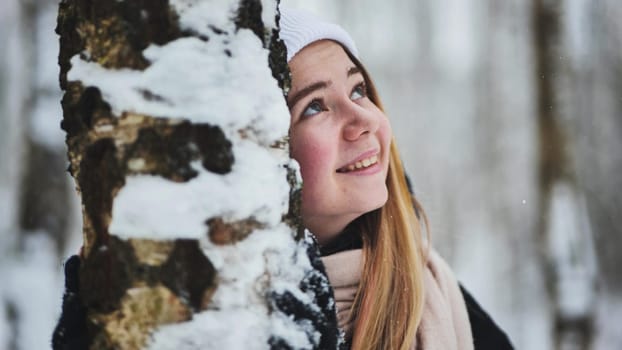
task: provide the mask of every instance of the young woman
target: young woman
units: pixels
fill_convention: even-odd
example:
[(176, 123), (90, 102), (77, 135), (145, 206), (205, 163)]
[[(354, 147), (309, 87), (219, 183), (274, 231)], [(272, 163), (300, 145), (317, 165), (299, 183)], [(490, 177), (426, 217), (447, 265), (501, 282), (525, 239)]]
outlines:
[[(344, 331), (348, 347), (355, 349), (405, 350), (409, 349), (446, 350), (492, 349), (499, 350), (512, 348), (506, 336), (457, 282), (448, 266), (428, 245), (423, 236), (427, 223), (423, 210), (409, 191), (397, 149), (393, 140), (389, 120), (383, 112), (379, 97), (367, 72), (357, 57), (357, 50), (351, 37), (339, 26), (322, 21), (307, 13), (285, 8), (281, 11), (280, 34), (286, 45), (293, 83), (286, 99), (291, 113), (290, 139), (291, 155), (300, 163), (303, 181), (302, 200), (302, 218), (305, 225), (316, 237), (320, 244), (324, 265), (335, 294), (339, 327)], [(54, 334), (54, 348), (84, 348), (86, 343), (84, 323), (85, 314), (77, 293), (79, 258), (74, 255), (66, 264), (66, 292), (63, 304), (63, 314)]]
[(339, 27), (298, 10), (281, 8), (280, 35), (287, 47), (292, 83), (287, 99), (291, 115), (290, 144), (292, 157), (299, 162), (303, 179), (302, 200), (303, 223), (316, 237), (321, 246), (323, 260), (336, 297), (339, 325), (345, 332), (348, 343), (354, 349), (474, 349), (507, 349), (512, 347), (506, 337), (467, 293), (461, 290), (448, 266), (426, 243), (421, 232), (427, 223), (423, 209), (410, 193), (388, 119), (369, 75), (358, 59), (355, 45), (349, 34)]

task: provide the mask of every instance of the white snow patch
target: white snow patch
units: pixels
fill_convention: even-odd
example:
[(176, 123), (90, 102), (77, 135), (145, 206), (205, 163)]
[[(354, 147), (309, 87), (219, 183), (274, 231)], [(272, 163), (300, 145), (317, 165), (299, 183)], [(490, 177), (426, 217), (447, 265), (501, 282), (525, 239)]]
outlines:
[(176, 183), (157, 176), (145, 175), (137, 175), (126, 178), (126, 185), (120, 190), (113, 204), (110, 232), (122, 238), (141, 238), (164, 239), (184, 238), (197, 239), (207, 235), (206, 219), (221, 216), (226, 220), (234, 221), (253, 217), (260, 222), (272, 226), (280, 222), (283, 214), (287, 212), (289, 191), (285, 170), (280, 159), (276, 158), (272, 152), (249, 141), (239, 140), (232, 148), (236, 158), (231, 172), (225, 175), (214, 174), (204, 169), (198, 161), (193, 164), (193, 168), (199, 173), (197, 177), (185, 183)]
[[(180, 16), (180, 25), (182, 29), (189, 30), (202, 34), (209, 35), (214, 33), (206, 24), (207, 22), (221, 30), (232, 32), (235, 30), (233, 19), (237, 16), (237, 10), (240, 4), (240, 0), (213, 0), (209, 1), (193, 0), (171, 0), (170, 4)], [(262, 9), (262, 21), (265, 27), (276, 29), (276, 23), (275, 19), (277, 7), (277, 2), (273, 0), (265, 1), (261, 1)], [(227, 10), (214, 11), (214, 8), (225, 9)]]
[[(263, 230), (256, 230), (242, 241), (230, 246), (213, 245), (207, 238), (201, 240), (203, 250), (215, 267), (219, 281), (220, 286), (213, 296), (211, 305), (216, 308), (243, 307), (241, 306), (257, 303), (265, 303), (265, 292), (267, 288), (275, 283), (288, 283), (301, 281), (304, 274), (302, 270), (306, 265), (294, 264), (294, 254), (296, 248), (291, 229), (287, 225), (280, 223), (270, 228)], [(284, 267), (287, 273), (282, 272)]]
[(240, 0), (212, 0), (208, 1), (196, 0), (170, 0), (170, 4), (178, 14), (180, 27), (185, 30), (190, 30), (200, 34), (211, 36), (215, 33), (208, 27), (208, 23), (216, 27), (221, 30), (231, 32), (235, 31), (235, 26), (233, 20), (236, 16), (236, 11), (240, 4)]
[[(180, 117), (195, 123), (207, 123), (220, 126), (224, 130), (234, 130), (225, 134), (230, 137), (234, 131), (253, 126), (253, 130), (262, 130), (256, 137), (261, 144), (268, 145), (286, 135), (289, 127), (289, 113), (280, 89), (268, 66), (268, 51), (263, 48), (261, 42), (250, 30), (242, 29), (229, 36), (212, 36), (207, 43), (195, 37), (180, 38), (163, 46), (151, 45), (142, 53), (152, 64), (143, 71), (124, 69), (106, 69), (93, 62), (85, 62), (78, 54), (71, 59), (72, 68), (68, 73), (68, 80), (80, 81), (86, 86), (96, 86), (101, 90), (103, 97), (111, 106), (113, 113), (120, 116), (124, 111), (159, 117)], [(145, 94), (157, 97), (146, 99)]]
[(265, 304), (265, 291), (273, 279), (279, 279), (273, 272), (268, 270), (268, 259), (278, 259), (279, 263), (287, 263), (283, 266), (292, 267), (291, 258), (296, 247), (291, 228), (284, 224), (279, 223), (266, 230), (256, 230), (245, 239), (235, 245), (225, 246), (214, 245), (206, 238), (201, 240), (202, 249), (212, 262), (217, 272), (219, 287), (213, 296), (211, 304), (214, 308), (230, 308), (259, 303)]
[[(294, 323), (291, 317), (287, 317), (282, 314), (275, 314), (272, 318), (272, 324), (271, 333), (276, 337), (283, 339), (287, 339), (288, 345), (290, 345), (292, 349), (312, 349), (313, 347), (308, 338), (306, 333), (303, 328), (298, 328)], [(316, 330), (314, 336), (316, 343), (321, 336)], [(306, 327), (313, 328), (313, 325), (309, 323)]]
[(264, 1), (262, 3), (262, 21), (265, 27), (269, 28), (276, 29), (276, 21), (277, 5), (278, 7), (277, 1), (272, 0)]
[(206, 312), (195, 314), (193, 320), (184, 323), (161, 326), (152, 336), (152, 340), (146, 349), (153, 350), (166, 350), (227, 349), (268, 349), (269, 334), (265, 331), (268, 320), (266, 309), (255, 307), (220, 310), (210, 310)]
[[(267, 265), (271, 278), (272, 283), (269, 289), (278, 294), (288, 291), (300, 301), (304, 303), (309, 307), (318, 307), (314, 303), (314, 299), (315, 295), (310, 291), (302, 292), (299, 287), (299, 283), (303, 280), (305, 272), (312, 270), (311, 263), (307, 255), (307, 244), (313, 244), (309, 242), (310, 234), (306, 229), (304, 239), (293, 249), (289, 247), (285, 246), (286, 251), (295, 251), (294, 255), (290, 257), (285, 254), (274, 254), (267, 261)], [(321, 334), (315, 329), (311, 323), (296, 323), (291, 316), (286, 316), (278, 311), (271, 314), (271, 334), (287, 341), (289, 345), (296, 349), (309, 349), (313, 348), (309, 341), (308, 336), (310, 334), (314, 343), (318, 345)], [(323, 288), (330, 288), (326, 284)]]
[[(298, 349), (307, 349), (311, 347), (305, 331), (313, 325), (298, 324), (291, 318), (279, 313), (270, 313), (266, 293), (272, 290), (290, 290), (303, 300), (310, 299), (297, 289), (305, 271), (311, 267), (302, 242), (296, 243), (293, 239), (291, 228), (282, 223), (269, 229), (256, 231), (242, 241), (230, 246), (220, 246), (212, 244), (206, 237), (201, 240), (203, 251), (210, 259), (216, 268), (218, 279), (218, 288), (212, 298), (209, 309), (198, 314), (189, 322), (159, 327), (152, 335), (152, 340), (149, 349), (256, 349), (269, 349), (268, 340), (273, 335), (287, 340), (289, 344)], [(320, 334), (316, 332), (313, 337), (319, 340)]]

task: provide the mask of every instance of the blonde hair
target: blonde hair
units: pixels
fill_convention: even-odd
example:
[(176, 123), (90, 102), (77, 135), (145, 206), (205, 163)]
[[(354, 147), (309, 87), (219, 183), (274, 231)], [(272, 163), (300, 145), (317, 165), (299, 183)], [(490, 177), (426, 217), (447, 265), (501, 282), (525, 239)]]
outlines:
[[(388, 201), (383, 207), (364, 215), (352, 223), (362, 232), (363, 250), (365, 260), (359, 287), (352, 309), (351, 316), (354, 326), (352, 341), (352, 348), (357, 350), (362, 349), (405, 350), (410, 348), (415, 340), (417, 328), (422, 316), (424, 301), (424, 269), (428, 249), (424, 244), (422, 229), (427, 233), (428, 222), (421, 206), (409, 191), (396, 143), (393, 138), (390, 147), (390, 161), (386, 183), (388, 190)], [(369, 98), (378, 108), (383, 109), (375, 87), (363, 65), (346, 50), (345, 50), (356, 65), (361, 69), (367, 85)]]

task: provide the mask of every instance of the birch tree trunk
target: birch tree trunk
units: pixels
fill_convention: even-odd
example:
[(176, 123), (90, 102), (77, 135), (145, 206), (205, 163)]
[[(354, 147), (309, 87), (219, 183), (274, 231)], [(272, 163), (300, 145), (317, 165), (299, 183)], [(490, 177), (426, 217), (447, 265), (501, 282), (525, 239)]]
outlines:
[(539, 205), (543, 213), (539, 219), (540, 244), (544, 270), (553, 313), (553, 339), (556, 349), (590, 349), (594, 335), (595, 274), (593, 240), (586, 207), (576, 169), (577, 159), (574, 151), (576, 139), (573, 135), (573, 127), (581, 110), (572, 104), (581, 86), (579, 81), (573, 81), (568, 57), (573, 54), (565, 47), (564, 22), (569, 20), (561, 14), (566, 4), (544, 0), (535, 0), (534, 5), (534, 26), (536, 57), (535, 68), (537, 87), (537, 99), (539, 150)]
[[(277, 38), (277, 1), (236, 1), (178, 0), (114, 1), (65, 0), (60, 5), (57, 31), (60, 35), (60, 85), (65, 92), (62, 102), (70, 168), (83, 201), (84, 243), (81, 255), (79, 294), (87, 310), (86, 330), (90, 349), (190, 349), (335, 348), (338, 340), (331, 291), (313, 247), (297, 225), (297, 204), (300, 184), (296, 166), (289, 159), (286, 138), (290, 119), (280, 87), (289, 86), (284, 46)], [(310, 305), (295, 317), (288, 316), (296, 306)]]

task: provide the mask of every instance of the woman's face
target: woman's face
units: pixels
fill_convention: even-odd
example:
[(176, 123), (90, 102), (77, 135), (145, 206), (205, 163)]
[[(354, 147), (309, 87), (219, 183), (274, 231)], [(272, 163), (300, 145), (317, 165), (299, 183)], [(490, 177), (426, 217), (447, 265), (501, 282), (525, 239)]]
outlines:
[(320, 40), (302, 49), (289, 63), (292, 76), (292, 87), (288, 95), (288, 103), (291, 115), (290, 142), (292, 157), (299, 162), (303, 179), (302, 200), (302, 215), (305, 226), (314, 233), (321, 244), (326, 244), (334, 238), (353, 220), (365, 213), (383, 206), (387, 200), (386, 176), (388, 171), (391, 130), (388, 120), (382, 111), (368, 98), (364, 78), (361, 72), (349, 58), (341, 46), (331, 40)]

